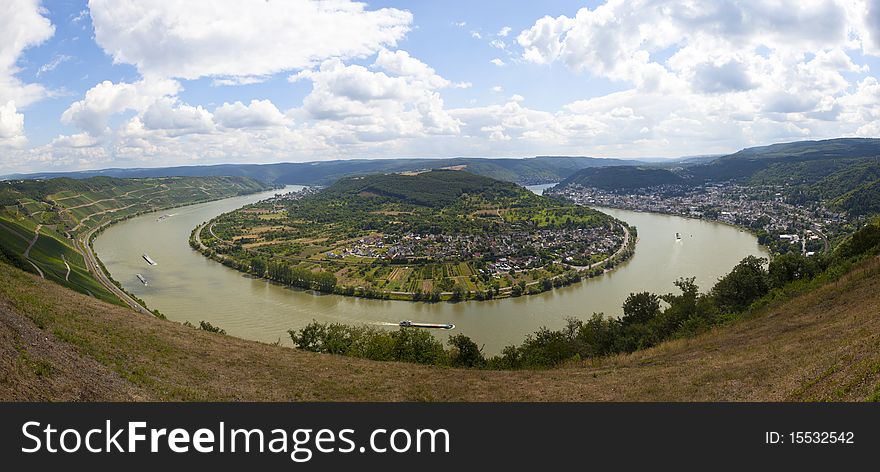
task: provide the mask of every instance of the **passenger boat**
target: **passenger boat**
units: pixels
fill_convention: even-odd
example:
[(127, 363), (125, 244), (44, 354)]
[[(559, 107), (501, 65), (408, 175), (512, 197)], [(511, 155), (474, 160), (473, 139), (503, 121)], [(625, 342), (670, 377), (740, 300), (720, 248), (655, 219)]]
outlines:
[(455, 325), (450, 323), (446, 324), (424, 323), (420, 323), (407, 320), (399, 322), (399, 326), (403, 327), (426, 328), (441, 329), (450, 330), (455, 328)]
[(151, 265), (155, 266), (158, 264), (153, 260), (145, 253), (142, 256), (145, 261)]
[(141, 274), (136, 274), (137, 277), (145, 286), (148, 285), (147, 281), (143, 275)]

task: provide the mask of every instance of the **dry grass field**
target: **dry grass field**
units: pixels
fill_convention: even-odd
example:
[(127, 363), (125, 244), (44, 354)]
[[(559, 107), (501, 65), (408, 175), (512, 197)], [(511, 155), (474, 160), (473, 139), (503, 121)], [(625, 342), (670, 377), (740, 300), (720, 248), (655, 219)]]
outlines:
[(692, 339), (676, 340), (634, 354), (578, 363), (544, 371), (499, 371), (465, 370), (379, 362), (310, 353), (201, 331), (104, 303), (0, 263), (0, 400), (25, 401), (169, 400), (336, 401), (607, 401), (697, 401), (861, 401), (880, 397), (880, 259), (863, 262), (841, 280)]

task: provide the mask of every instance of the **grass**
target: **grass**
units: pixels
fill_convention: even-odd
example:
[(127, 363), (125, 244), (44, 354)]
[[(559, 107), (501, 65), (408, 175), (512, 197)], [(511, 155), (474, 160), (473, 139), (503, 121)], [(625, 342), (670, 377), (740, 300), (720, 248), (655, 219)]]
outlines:
[[(842, 278), (758, 311), (752, 316), (689, 339), (676, 340), (633, 354), (569, 363), (561, 368), (536, 371), (476, 371), (372, 361), (311, 353), (206, 332), (143, 315), (78, 294), (0, 263), (0, 368), (0, 400), (271, 400), (512, 401), (657, 400), (676, 401), (717, 400), (750, 401), (847, 401), (880, 400), (880, 258), (859, 264)], [(27, 358), (10, 348), (14, 345), (24, 346)], [(21, 359), (42, 359), (44, 367)]]

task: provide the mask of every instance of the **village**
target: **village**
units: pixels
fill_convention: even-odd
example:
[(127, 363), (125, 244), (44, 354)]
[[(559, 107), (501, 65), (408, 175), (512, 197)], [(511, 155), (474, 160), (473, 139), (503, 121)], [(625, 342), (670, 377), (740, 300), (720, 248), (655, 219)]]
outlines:
[(777, 253), (797, 251), (809, 256), (828, 249), (829, 245), (828, 239), (849, 221), (846, 214), (832, 211), (819, 203), (808, 206), (790, 203), (785, 200), (782, 186), (749, 186), (728, 182), (692, 186), (679, 186), (667, 185), (640, 189), (623, 193), (618, 193), (575, 185), (547, 191), (581, 205), (617, 208), (629, 210), (660, 213), (686, 217), (713, 220), (737, 226), (753, 232), (758, 236), (759, 242)]
[(579, 228), (547, 229), (528, 232), (524, 231), (504, 234), (462, 235), (421, 234), (409, 233), (401, 235), (375, 235), (359, 239), (343, 248), (325, 253), (327, 259), (344, 259), (348, 257), (383, 259), (394, 261), (429, 262), (479, 259), (487, 262), (486, 267), (489, 272), (496, 273), (539, 268), (552, 263), (562, 263), (574, 266), (583, 266), (605, 259), (620, 248), (624, 240), (624, 233), (619, 227), (600, 227), (596, 228)]

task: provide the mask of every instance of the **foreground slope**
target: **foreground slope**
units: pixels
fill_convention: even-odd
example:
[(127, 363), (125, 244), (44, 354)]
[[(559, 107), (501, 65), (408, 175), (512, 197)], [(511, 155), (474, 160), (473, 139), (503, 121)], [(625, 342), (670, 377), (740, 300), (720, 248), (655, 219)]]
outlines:
[(865, 261), (841, 279), (734, 324), (691, 339), (669, 342), (648, 350), (589, 363), (542, 371), (487, 371), (440, 368), (321, 355), (209, 333), (137, 313), (84, 296), (0, 263), (0, 400), (465, 400), (469, 401), (556, 400), (840, 400), (855, 401), (880, 398), (880, 258)]

